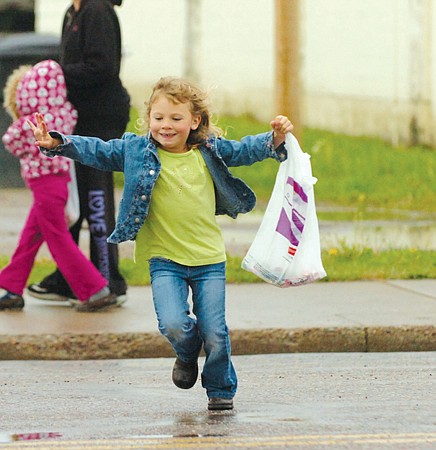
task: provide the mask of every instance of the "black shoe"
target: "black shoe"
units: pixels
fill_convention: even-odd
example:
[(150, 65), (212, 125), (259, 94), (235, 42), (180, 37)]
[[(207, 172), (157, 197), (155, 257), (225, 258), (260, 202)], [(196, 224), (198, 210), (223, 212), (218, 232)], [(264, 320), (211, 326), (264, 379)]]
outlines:
[(0, 298), (0, 310), (21, 310), (24, 306), (24, 300), (22, 296), (7, 291), (7, 293)]
[(191, 363), (187, 363), (177, 358), (174, 365), (172, 373), (172, 379), (174, 384), (178, 387), (182, 389), (188, 389), (192, 388), (195, 384), (197, 380), (198, 374), (198, 365), (197, 361)]
[(67, 301), (71, 298), (76, 298), (72, 293), (56, 291), (55, 287), (46, 287), (41, 284), (43, 283), (36, 283), (28, 285), (27, 288), (28, 294), (37, 299), (53, 301)]
[(233, 409), (233, 399), (231, 398), (226, 398), (210, 397), (208, 401), (208, 410), (229, 410)]
[[(116, 306), (120, 306), (124, 304), (127, 300), (127, 294), (126, 293), (122, 294), (113, 294), (116, 295)], [(81, 304), (82, 302), (76, 298), (68, 298), (69, 303), (73, 306), (76, 306)]]
[(111, 293), (99, 299), (88, 300), (79, 304), (75, 306), (76, 311), (83, 312), (93, 312), (100, 311), (115, 307), (117, 306), (117, 298), (115, 294)]

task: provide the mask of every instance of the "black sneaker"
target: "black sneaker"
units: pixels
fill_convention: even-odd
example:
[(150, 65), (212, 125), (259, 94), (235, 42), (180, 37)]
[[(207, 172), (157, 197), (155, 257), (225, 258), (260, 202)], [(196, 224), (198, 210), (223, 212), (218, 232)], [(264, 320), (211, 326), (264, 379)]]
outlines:
[(182, 389), (188, 389), (192, 388), (195, 384), (197, 380), (198, 374), (198, 365), (197, 361), (191, 363), (187, 363), (177, 358), (174, 365), (172, 373), (172, 379), (174, 384), (178, 387)]
[(0, 299), (0, 310), (21, 310), (24, 306), (24, 300), (22, 296), (7, 291)]
[(109, 293), (109, 294), (101, 298), (96, 299), (88, 300), (79, 304), (75, 306), (76, 311), (83, 312), (93, 312), (100, 311), (115, 307), (117, 306), (116, 294)]
[(71, 294), (64, 292), (57, 291), (52, 287), (45, 287), (40, 283), (34, 283), (27, 286), (27, 292), (33, 297), (37, 299), (43, 300), (54, 301), (67, 301), (71, 298), (76, 298), (71, 292)]
[(208, 401), (208, 410), (229, 410), (233, 409), (233, 399), (231, 398), (226, 398), (210, 397)]
[[(127, 294), (125, 293), (123, 294), (113, 294), (116, 295), (116, 305), (114, 306), (120, 306), (126, 302), (127, 300)], [(82, 303), (79, 299), (75, 298), (68, 298), (68, 302), (73, 306), (76, 306), (81, 304)]]

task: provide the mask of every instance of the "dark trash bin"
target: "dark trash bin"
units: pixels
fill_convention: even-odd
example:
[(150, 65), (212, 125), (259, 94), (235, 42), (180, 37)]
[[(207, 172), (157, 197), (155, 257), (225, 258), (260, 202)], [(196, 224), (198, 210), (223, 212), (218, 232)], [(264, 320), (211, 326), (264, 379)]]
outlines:
[(58, 60), (60, 39), (58, 36), (46, 35), (30, 32), (16, 34), (4, 35), (0, 37), (0, 98), (1, 102), (0, 109), (0, 188), (24, 187), (24, 184), (21, 178), (18, 159), (6, 151), (1, 141), (1, 137), (4, 133), (12, 121), (11, 117), (7, 114), (2, 105), (4, 100), (3, 91), (7, 79), (14, 69), (22, 65), (33, 65), (40, 61), (48, 59)]

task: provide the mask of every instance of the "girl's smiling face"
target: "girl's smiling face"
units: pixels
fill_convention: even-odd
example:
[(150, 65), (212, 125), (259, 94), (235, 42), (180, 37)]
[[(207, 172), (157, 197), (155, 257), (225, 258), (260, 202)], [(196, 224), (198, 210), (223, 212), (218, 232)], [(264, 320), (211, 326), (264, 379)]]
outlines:
[(151, 106), (149, 121), (149, 127), (152, 137), (158, 142), (160, 147), (164, 150), (175, 153), (183, 153), (188, 151), (187, 141), (190, 131), (198, 128), (201, 120), (200, 116), (192, 115), (189, 103), (175, 103), (169, 99), (164, 95), (159, 95)]

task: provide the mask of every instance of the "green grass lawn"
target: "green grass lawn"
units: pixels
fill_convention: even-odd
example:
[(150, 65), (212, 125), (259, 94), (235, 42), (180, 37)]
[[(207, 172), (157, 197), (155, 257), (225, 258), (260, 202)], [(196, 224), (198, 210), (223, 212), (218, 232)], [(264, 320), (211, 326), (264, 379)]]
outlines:
[[(412, 250), (414, 249), (400, 250), (394, 249), (390, 250), (376, 251), (369, 248), (358, 249), (345, 247), (326, 250), (322, 252), (323, 265), (327, 273), (327, 277), (323, 279), (324, 282), (331, 281), (380, 280), (387, 279), (429, 279), (436, 278), (436, 251)], [(120, 264), (120, 270), (125, 277), (129, 285), (134, 286), (146, 285), (150, 284), (148, 269), (141, 265), (135, 263), (130, 259), (121, 259)], [(262, 282), (259, 278), (241, 268), (242, 258), (228, 255), (227, 268), (227, 279), (229, 283)], [(40, 281), (46, 275), (55, 269), (55, 264), (50, 260), (39, 260), (35, 265), (28, 283)], [(8, 258), (0, 255), (0, 268), (6, 265)]]
[[(319, 179), (315, 187), (316, 202), (324, 204), (350, 207), (359, 212), (360, 219), (374, 218), (376, 208), (378, 217), (382, 218), (383, 214), (392, 219), (394, 212), (401, 217), (401, 210), (422, 211), (426, 213), (436, 213), (436, 150), (421, 147), (403, 148), (390, 146), (378, 138), (354, 137), (312, 129), (304, 129), (300, 144), (303, 150), (310, 155), (313, 175)], [(255, 191), (261, 205), (267, 202), (272, 191), (278, 166), (275, 161), (257, 162), (255, 171), (250, 167), (233, 168), (232, 172), (246, 181)], [(220, 124), (227, 132), (227, 138), (238, 139), (247, 134), (253, 134), (269, 130), (269, 125), (260, 123), (244, 118), (223, 118)], [(344, 220), (342, 215), (338, 220)]]

